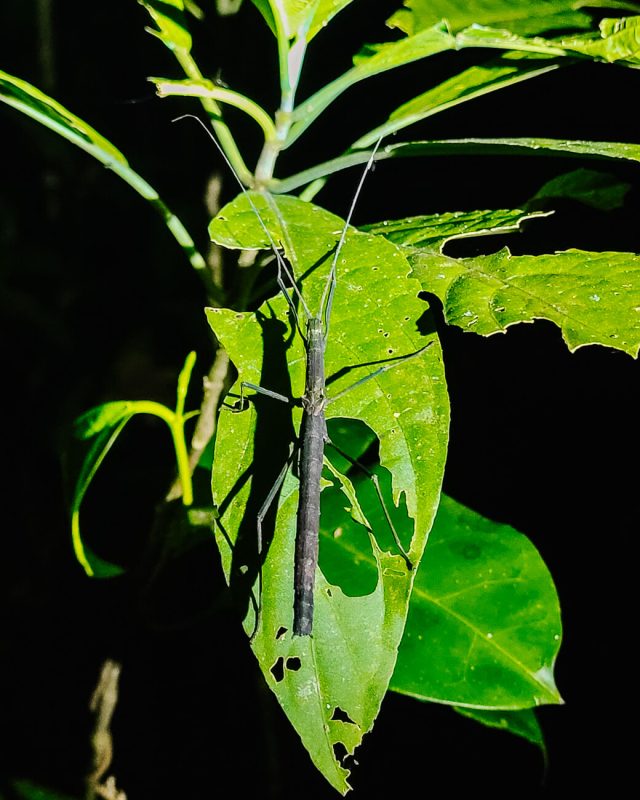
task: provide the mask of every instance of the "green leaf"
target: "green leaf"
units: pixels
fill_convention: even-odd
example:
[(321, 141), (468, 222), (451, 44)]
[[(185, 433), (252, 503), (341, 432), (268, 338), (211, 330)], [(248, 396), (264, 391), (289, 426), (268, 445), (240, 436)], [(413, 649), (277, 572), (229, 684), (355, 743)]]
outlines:
[(503, 730), (526, 740), (540, 748), (546, 761), (546, 746), (542, 730), (534, 709), (525, 709), (514, 711), (502, 710), (498, 711), (460, 707), (454, 707), (455, 711), (463, 716), (470, 718), (488, 727)]
[(393, 690), (425, 700), (489, 709), (520, 709), (542, 704), (562, 702), (553, 678), (553, 667), (560, 644), (562, 630), (558, 600), (550, 574), (535, 548), (524, 536), (508, 526), (492, 522), (443, 495), (426, 552), (415, 582), (406, 629), (391, 684)]
[[(555, 156), (640, 161), (640, 145), (627, 143), (572, 140), (561, 140), (542, 138), (487, 139), (466, 138), (460, 139), (406, 142), (386, 145), (378, 149), (374, 157), (375, 162), (392, 158), (484, 155), (488, 156), (501, 155)], [(371, 157), (371, 150), (358, 150), (323, 163), (285, 179), (272, 181), (269, 188), (279, 193), (290, 192), (315, 180), (356, 165), (367, 163)]]
[(431, 116), (487, 94), (536, 77), (557, 69), (565, 63), (551, 56), (513, 51), (501, 54), (498, 58), (479, 66), (473, 66), (450, 78), (403, 104), (391, 113), (387, 121), (361, 138), (353, 144), (353, 149), (365, 147), (377, 141), (380, 136), (396, 132)]
[(72, 539), (75, 555), (87, 574), (92, 577), (112, 577), (123, 573), (123, 569), (102, 559), (94, 553), (85, 541), (80, 530), (80, 506), (99, 467), (126, 424), (135, 413), (132, 402), (112, 402), (92, 409), (77, 419), (74, 426), (74, 439), (84, 442), (92, 441), (87, 451), (83, 450), (80, 465), (77, 471), (73, 463), (69, 478), (75, 482), (71, 505), (71, 517)]
[(83, 500), (99, 467), (127, 423), (135, 414), (151, 414), (159, 417), (171, 426), (175, 413), (164, 406), (150, 401), (118, 401), (104, 404), (91, 409), (76, 419), (73, 432), (76, 446), (70, 455), (67, 477), (73, 484), (71, 507), (71, 522), (73, 547), (77, 559), (89, 576), (104, 578), (122, 574), (123, 570), (120, 566), (107, 562), (94, 553), (83, 538), (80, 528), (80, 509)]
[[(299, 481), (289, 469), (277, 501), (277, 515), (265, 536), (261, 587), (256, 572), (256, 515), (289, 455), (291, 442), (300, 424), (302, 409), (257, 396), (243, 413), (221, 412), (217, 434), (212, 487), (220, 517), (216, 537), (231, 590), (242, 602), (245, 630), (253, 635), (252, 646), (267, 680), (319, 769), (338, 790), (346, 793), (348, 772), (339, 759), (339, 743), (351, 754), (373, 724), (392, 673), (415, 571), (409, 571), (388, 534), (369, 524), (350, 480), (335, 466), (328, 468), (323, 512), (327, 490), (342, 497), (343, 516), (348, 522), (352, 515), (372, 529), (363, 528), (376, 568), (374, 584), (366, 594), (354, 595), (328, 580), (320, 568), (316, 574), (314, 635), (292, 638), (293, 556)], [(415, 325), (426, 309), (418, 298), (419, 284), (407, 278), (408, 264), (396, 247), (378, 237), (349, 229), (337, 263), (338, 275), (326, 356), (329, 395), (334, 396), (394, 357), (397, 365), (356, 386), (327, 407), (328, 424), (341, 417), (362, 420), (380, 441), (380, 463), (391, 472), (393, 501), (406, 503), (411, 524), (403, 543), (414, 565), (419, 563), (439, 498), (447, 442), (448, 401), (439, 345), (433, 334), (422, 336)], [(304, 390), (305, 350), (284, 298), (278, 295), (254, 314), (208, 309), (208, 319), (243, 380), (297, 398)], [(268, 202), (262, 194), (250, 195), (277, 243), (282, 241), (309, 309), (317, 311), (343, 221), (319, 208), (287, 196)], [(220, 245), (254, 249), (268, 246), (267, 237), (245, 195), (225, 207), (210, 225), (210, 237)], [(326, 561), (323, 542), (320, 554), (321, 566)]]
[(547, 216), (553, 212), (513, 210), (487, 210), (452, 212), (420, 216), (362, 226), (362, 230), (382, 235), (395, 244), (426, 248), (432, 251), (441, 252), (447, 242), (457, 239), (514, 232), (519, 231), (524, 221)]
[(621, 208), (632, 185), (608, 173), (586, 169), (578, 169), (558, 176), (545, 183), (527, 203), (530, 208), (537, 208), (559, 199), (567, 199), (574, 200), (592, 208), (606, 211)]
[(148, 32), (160, 39), (170, 50), (185, 54), (190, 52), (192, 43), (185, 16), (183, 0), (137, 0), (141, 5), (145, 7), (157, 26), (157, 30), (147, 27)]
[(563, 47), (589, 57), (611, 63), (616, 62), (638, 67), (640, 66), (640, 15), (628, 18), (601, 20), (599, 27), (599, 35), (579, 36), (560, 39)]
[(417, 248), (409, 255), (414, 272), (425, 290), (436, 294), (442, 300), (446, 322), (485, 336), (504, 331), (515, 323), (546, 319), (557, 324), (569, 349), (573, 351), (585, 345), (598, 344), (615, 348), (636, 357), (640, 348), (640, 256), (632, 253), (610, 252), (590, 252), (573, 250), (538, 256), (514, 256), (505, 248), (494, 254), (459, 260)]
[(431, 29), (423, 31), (413, 36), (395, 42), (370, 46), (355, 58), (355, 66), (333, 81), (325, 86), (310, 98), (300, 104), (292, 114), (293, 123), (285, 144), (288, 148), (320, 113), (348, 88), (369, 77), (432, 55), (451, 49), (455, 49), (455, 39), (443, 26), (436, 26)]
[(206, 263), (196, 248), (193, 241), (179, 219), (170, 210), (160, 198), (154, 188), (130, 168), (124, 156), (107, 140), (95, 131), (92, 127), (51, 98), (30, 84), (5, 72), (0, 71), (0, 100), (25, 114), (60, 135), (86, 152), (114, 172), (155, 208), (189, 259), (192, 266), (199, 270), (207, 270)]
[(455, 32), (473, 24), (488, 25), (498, 28), (504, 28), (521, 35), (530, 35), (554, 29), (585, 28), (591, 25), (591, 17), (577, 10), (581, 4), (572, 0), (488, 0), (460, 3), (455, 0), (405, 0), (402, 8), (391, 17), (387, 23), (390, 27), (396, 27), (410, 35), (430, 27), (445, 18), (451, 29)]
[(321, 30), (326, 27), (332, 18), (354, 0), (253, 0), (254, 4), (260, 11), (275, 34), (279, 27), (288, 40), (301, 36), (308, 42)]

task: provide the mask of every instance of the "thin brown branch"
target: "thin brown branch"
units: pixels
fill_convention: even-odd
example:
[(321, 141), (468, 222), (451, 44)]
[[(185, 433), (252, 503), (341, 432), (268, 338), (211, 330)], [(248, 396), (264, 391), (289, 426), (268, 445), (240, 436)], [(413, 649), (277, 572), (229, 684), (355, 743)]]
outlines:
[(86, 785), (86, 800), (94, 800), (99, 797), (108, 800), (126, 800), (125, 793), (117, 789), (114, 776), (109, 776), (103, 780), (111, 765), (113, 754), (113, 745), (111, 729), (111, 722), (118, 700), (118, 687), (121, 665), (108, 658), (103, 664), (99, 680), (90, 700), (89, 708), (95, 715), (95, 722), (91, 741), (93, 752), (93, 771), (87, 776)]

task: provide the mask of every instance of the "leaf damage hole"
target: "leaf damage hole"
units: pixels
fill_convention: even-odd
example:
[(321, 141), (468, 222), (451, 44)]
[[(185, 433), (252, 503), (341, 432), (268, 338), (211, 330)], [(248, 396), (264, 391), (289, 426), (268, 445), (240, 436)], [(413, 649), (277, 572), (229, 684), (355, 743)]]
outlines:
[(353, 725), (357, 725), (350, 717), (347, 712), (338, 706), (336, 706), (331, 717), (331, 721), (338, 721), (348, 723)]
[(288, 630), (285, 626), (281, 626), (276, 633), (275, 638), (276, 640), (280, 640), (284, 637)]
[(270, 669), (272, 675), (274, 679), (277, 683), (281, 682), (284, 678), (284, 659), (281, 655)]
[(330, 598), (332, 597), (332, 593), (331, 588), (327, 588), (326, 591), (326, 595)]
[(349, 757), (349, 754), (344, 744), (340, 742), (336, 742), (333, 746), (334, 757), (341, 767), (346, 768), (346, 762)]
[(298, 671), (301, 667), (301, 661), (299, 657), (288, 657), (285, 664), (287, 670)]

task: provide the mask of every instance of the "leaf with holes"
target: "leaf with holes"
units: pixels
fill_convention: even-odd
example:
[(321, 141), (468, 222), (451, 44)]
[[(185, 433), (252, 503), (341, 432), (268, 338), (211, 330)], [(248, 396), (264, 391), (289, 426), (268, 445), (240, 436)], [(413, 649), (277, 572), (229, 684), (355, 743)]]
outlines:
[[(217, 434), (212, 485), (219, 516), (216, 537), (231, 590), (242, 609), (246, 631), (253, 635), (252, 646), (267, 680), (320, 770), (340, 792), (349, 788), (342, 756), (352, 753), (373, 724), (392, 673), (404, 624), (415, 570), (409, 570), (387, 533), (369, 525), (350, 481), (334, 466), (325, 471), (325, 486), (340, 496), (345, 520), (355, 516), (361, 524), (377, 566), (375, 584), (359, 595), (326, 579), (321, 567), (316, 574), (314, 631), (311, 637), (292, 637), (293, 557), (299, 480), (287, 466), (301, 419), (301, 409), (255, 394), (248, 410), (238, 413), (222, 410)], [(335, 395), (394, 358), (396, 366), (357, 386), (327, 407), (328, 424), (341, 417), (358, 418), (374, 432), (380, 444), (380, 462), (391, 472), (390, 503), (406, 503), (411, 524), (402, 542), (413, 564), (419, 563), (439, 498), (448, 434), (448, 401), (439, 345), (433, 331), (417, 282), (408, 279), (409, 266), (397, 247), (379, 237), (349, 229), (338, 262), (338, 276), (326, 354), (328, 394)], [(277, 295), (254, 314), (208, 309), (208, 320), (238, 370), (239, 378), (289, 397), (300, 397), (304, 389), (305, 350), (284, 298)], [(294, 268), (303, 298), (312, 313), (317, 311), (343, 221), (320, 208), (287, 196), (276, 199), (280, 220), (262, 195), (253, 192), (252, 199), (277, 243), (282, 243)], [(225, 207), (210, 225), (211, 239), (228, 247), (265, 248), (269, 241), (245, 195)], [(261, 581), (257, 565), (256, 518), (283, 468), (287, 475), (263, 527)]]
[(514, 256), (505, 248), (492, 255), (458, 259), (416, 248), (410, 255), (414, 275), (425, 290), (436, 294), (442, 301), (447, 322), (485, 336), (504, 331), (512, 324), (544, 319), (554, 322), (561, 330), (565, 341), (571, 351), (587, 345), (598, 344), (621, 350), (635, 357), (640, 349), (640, 256), (632, 253), (567, 251), (537, 256)]

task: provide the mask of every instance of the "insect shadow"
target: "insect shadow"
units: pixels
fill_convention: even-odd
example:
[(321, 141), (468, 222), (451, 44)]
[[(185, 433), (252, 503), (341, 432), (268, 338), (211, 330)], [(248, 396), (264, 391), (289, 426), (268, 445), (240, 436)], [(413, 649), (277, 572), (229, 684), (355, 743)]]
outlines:
[[(274, 535), (280, 485), (263, 520), (262, 527), (262, 542), (257, 541), (256, 519), (268, 496), (278, 484), (282, 472), (290, 463), (296, 437), (292, 419), (293, 403), (278, 402), (264, 395), (252, 393), (249, 398), (240, 398), (230, 412), (242, 412), (247, 400), (254, 406), (256, 418), (253, 440), (253, 456), (251, 465), (241, 474), (219, 507), (218, 525), (232, 552), (230, 575), (230, 589), (233, 604), (244, 620), (251, 603), (257, 620), (260, 599), (254, 596), (254, 586)], [(256, 318), (261, 327), (264, 355), (259, 383), (288, 398), (292, 396), (291, 384), (286, 355), (295, 333), (272, 313), (268, 316), (256, 310)], [(226, 510), (250, 479), (250, 487), (243, 517), (234, 543), (221, 524)]]

